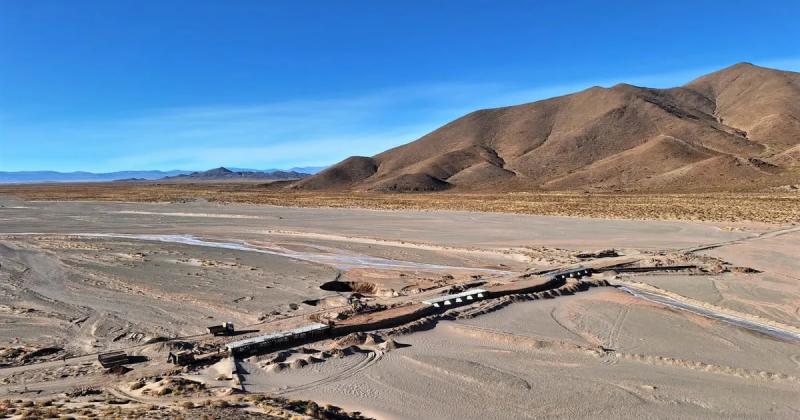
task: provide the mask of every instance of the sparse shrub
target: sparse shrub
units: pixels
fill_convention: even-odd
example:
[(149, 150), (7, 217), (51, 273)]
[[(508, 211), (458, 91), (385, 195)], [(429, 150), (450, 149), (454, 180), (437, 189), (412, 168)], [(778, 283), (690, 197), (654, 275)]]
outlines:
[(41, 412), (34, 408), (33, 408), (26, 410), (22, 411), (20, 418), (20, 419), (25, 420), (37, 420), (43, 417), (44, 417)]
[(264, 395), (258, 394), (253, 394), (249, 396), (248, 395), (248, 400), (254, 403), (258, 403), (262, 402), (266, 400), (266, 398)]
[(225, 400), (214, 400), (212, 404), (213, 407), (216, 408), (226, 408), (230, 407), (230, 404)]
[(312, 402), (308, 403), (306, 407), (305, 414), (312, 417), (318, 417), (319, 415), (319, 408), (318, 404), (312, 401)]

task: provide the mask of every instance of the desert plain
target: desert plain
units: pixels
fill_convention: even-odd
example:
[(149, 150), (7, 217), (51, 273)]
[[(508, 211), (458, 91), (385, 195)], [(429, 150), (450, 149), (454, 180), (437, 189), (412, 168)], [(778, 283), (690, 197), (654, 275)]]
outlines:
[[(430, 418), (796, 418), (800, 413), (800, 230), (794, 221), (701, 221), (612, 219), (466, 211), (294, 207), (185, 200), (174, 202), (82, 201), (28, 201), (7, 195), (0, 199), (0, 399), (7, 416), (33, 415), (195, 417)], [(371, 319), (418, 305), (425, 299), (475, 288), (511, 288), (567, 267), (596, 267), (593, 277), (482, 300), (399, 324), (335, 336), (244, 357), (226, 354), (225, 343), (319, 322), (344, 323), (360, 319), (354, 298)], [(125, 351), (132, 359), (124, 369), (106, 370), (97, 363), (97, 354), (114, 350)], [(169, 364), (166, 357), (176, 351), (193, 351), (199, 362), (185, 366)], [(231, 321), (238, 331), (235, 337), (212, 337), (205, 328)]]

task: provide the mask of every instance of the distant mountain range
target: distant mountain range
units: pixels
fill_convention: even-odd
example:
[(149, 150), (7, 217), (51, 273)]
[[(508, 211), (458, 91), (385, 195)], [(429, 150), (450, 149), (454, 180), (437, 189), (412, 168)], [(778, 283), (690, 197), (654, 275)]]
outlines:
[(124, 179), (143, 179), (150, 180), (190, 173), (190, 171), (177, 170), (165, 171), (137, 171), (121, 171), (105, 173), (96, 173), (79, 171), (75, 172), (39, 171), (0, 172), (0, 183), (27, 183), (50, 182), (102, 182), (119, 180)]
[(327, 168), (327, 166), (308, 166), (306, 167), (294, 167), (287, 169), (278, 169), (274, 168), (270, 169), (256, 169), (248, 168), (224, 167), (235, 172), (274, 172), (278, 171), (291, 172), (296, 172), (308, 174), (315, 174)]
[(176, 181), (185, 180), (189, 181), (196, 180), (295, 180), (305, 178), (312, 175), (311, 174), (293, 171), (287, 171), (275, 170), (266, 172), (264, 171), (235, 171), (222, 167), (211, 169), (211, 170), (199, 172), (193, 172), (189, 174), (183, 174), (162, 178), (161, 180), (170, 181), (168, 180)]
[(667, 191), (756, 190), (800, 183), (800, 73), (765, 68), (746, 63), (741, 63), (699, 78), (685, 85), (665, 90), (621, 84), (608, 88), (594, 87), (577, 93), (521, 105), (475, 111), (449, 123), (417, 140), (370, 157), (353, 156), (313, 176), (294, 183), (293, 188), (322, 190), (415, 191), (462, 190), (505, 191), (577, 190), (588, 191)]
[[(0, 171), (0, 183), (6, 184), (13, 183), (73, 182), (105, 182), (121, 180), (156, 180), (184, 175), (198, 174), (203, 172), (198, 172), (186, 170), (171, 170), (167, 171), (151, 170), (138, 171), (137, 170), (102, 173), (97, 173), (81, 171), (73, 172), (43, 171), (28, 171), (6, 172)], [(285, 171), (276, 169), (259, 170), (255, 169), (231, 168), (226, 170), (237, 173), (251, 173), (250, 178), (259, 178), (261, 173), (267, 175), (261, 179), (298, 179), (311, 174), (315, 174), (326, 167), (300, 167), (290, 169)], [(231, 175), (222, 175), (227, 179)], [(276, 174), (270, 178), (268, 174)], [(285, 178), (290, 174), (292, 178)]]

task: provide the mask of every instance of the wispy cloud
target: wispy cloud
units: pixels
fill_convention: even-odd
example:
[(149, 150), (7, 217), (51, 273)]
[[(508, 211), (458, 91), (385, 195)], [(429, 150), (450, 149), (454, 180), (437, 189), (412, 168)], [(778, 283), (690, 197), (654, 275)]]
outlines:
[[(148, 110), (116, 118), (93, 121), (84, 121), (24, 123), (5, 117), (1, 120), (3, 151), (0, 155), (0, 170), (46, 169), (107, 171), (125, 169), (204, 169), (220, 165), (257, 168), (324, 165), (334, 163), (350, 155), (371, 155), (415, 139), (446, 122), (475, 109), (511, 105), (574, 92), (594, 85), (609, 86), (621, 82), (657, 87), (677, 86), (719, 67), (646, 75), (623, 75), (613, 79), (581, 81), (567, 84), (528, 87), (496, 83), (444, 83), (397, 87), (347, 97), (317, 98), (247, 105), (237, 104)], [(800, 58), (763, 61), (760, 65), (800, 70)]]
[[(4, 168), (57, 167), (61, 169), (115, 170), (122, 168), (177, 168), (200, 169), (221, 165), (258, 168), (323, 165), (333, 163), (353, 154), (372, 155), (390, 147), (410, 141), (472, 107), (479, 97), (498, 91), (498, 86), (475, 84), (437, 84), (382, 90), (349, 97), (300, 100), (250, 105), (224, 105), (151, 110), (119, 118), (91, 121), (52, 122), (33, 125), (7, 126), (5, 130), (9, 137), (18, 137), (18, 141), (12, 140), (6, 156), (17, 154), (17, 159), (0, 162)], [(56, 154), (58, 161), (70, 166), (52, 164), (44, 159), (48, 154)], [(38, 146), (35, 151), (23, 142), (35, 142)]]

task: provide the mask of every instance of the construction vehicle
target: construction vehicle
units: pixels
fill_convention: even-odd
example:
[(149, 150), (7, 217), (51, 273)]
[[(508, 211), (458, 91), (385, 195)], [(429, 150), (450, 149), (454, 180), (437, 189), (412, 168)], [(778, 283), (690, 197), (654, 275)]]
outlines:
[(113, 351), (115, 352), (102, 353), (98, 355), (98, 360), (102, 367), (107, 368), (112, 368), (124, 365), (129, 363), (129, 358), (127, 354), (123, 351)]
[(215, 336), (224, 336), (233, 335), (235, 331), (234, 330), (234, 324), (231, 322), (224, 322), (219, 325), (212, 326), (206, 327), (209, 333)]

